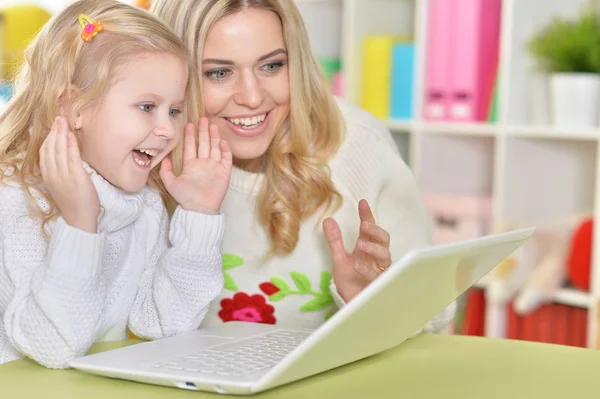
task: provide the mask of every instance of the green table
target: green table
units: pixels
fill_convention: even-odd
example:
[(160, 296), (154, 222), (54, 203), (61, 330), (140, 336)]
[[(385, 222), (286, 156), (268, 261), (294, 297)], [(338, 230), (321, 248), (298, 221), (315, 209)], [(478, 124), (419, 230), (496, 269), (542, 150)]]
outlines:
[[(552, 345), (495, 339), (446, 335), (421, 335), (386, 353), (257, 395), (262, 398), (308, 399), (367, 398), (440, 399), (455, 398), (519, 398), (538, 399), (558, 398), (565, 399), (597, 398), (600, 393), (600, 351)], [(191, 398), (218, 397), (222, 395), (148, 385), (93, 376), (73, 370), (47, 370), (28, 360), (18, 360), (0, 366), (0, 398), (118, 399)], [(136, 342), (135, 341), (98, 345), (93, 351), (100, 351)]]

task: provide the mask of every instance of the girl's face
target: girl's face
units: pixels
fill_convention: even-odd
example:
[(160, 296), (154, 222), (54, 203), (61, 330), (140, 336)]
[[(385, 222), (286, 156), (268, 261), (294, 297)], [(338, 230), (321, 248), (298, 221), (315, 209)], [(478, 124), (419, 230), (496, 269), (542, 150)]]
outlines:
[(82, 109), (75, 124), (80, 126), (79, 134), (82, 150), (82, 159), (112, 184), (128, 192), (138, 192), (147, 184), (150, 171), (175, 147), (182, 135), (184, 122), (181, 113), (183, 108), (188, 74), (187, 68), (183, 61), (173, 55), (164, 53), (138, 56), (116, 68), (113, 84), (99, 101), (92, 106)]
[(290, 99), (287, 50), (284, 40), (281, 21), (275, 13), (250, 7), (237, 13), (225, 16), (214, 25), (209, 32), (205, 44), (202, 62), (204, 106), (206, 114), (210, 121), (218, 125), (221, 133), (227, 140), (232, 150), (236, 164), (257, 159), (264, 155), (282, 123), (288, 115)]

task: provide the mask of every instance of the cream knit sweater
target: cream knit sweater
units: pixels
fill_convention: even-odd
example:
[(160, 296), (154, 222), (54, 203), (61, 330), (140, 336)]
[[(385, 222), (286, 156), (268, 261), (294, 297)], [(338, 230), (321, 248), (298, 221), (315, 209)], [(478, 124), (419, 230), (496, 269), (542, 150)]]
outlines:
[(40, 220), (30, 216), (23, 188), (10, 183), (0, 185), (0, 363), (27, 356), (48, 367), (63, 368), (70, 359), (85, 354), (94, 342), (127, 338), (127, 328), (139, 337), (154, 339), (197, 328), (205, 316), (209, 304), (221, 291), (223, 282), (221, 246), (225, 223), (224, 215), (210, 216), (178, 208), (170, 222), (159, 194), (149, 188), (135, 194), (128, 194), (118, 189), (92, 171), (92, 179), (104, 210), (100, 217), (98, 234), (91, 234), (69, 226), (61, 217), (48, 225), (49, 241), (42, 234)]

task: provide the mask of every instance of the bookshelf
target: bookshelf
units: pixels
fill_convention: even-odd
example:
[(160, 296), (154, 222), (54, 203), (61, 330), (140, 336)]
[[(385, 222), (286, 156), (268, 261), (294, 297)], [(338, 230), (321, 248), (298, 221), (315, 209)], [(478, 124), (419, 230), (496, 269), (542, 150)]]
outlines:
[[(360, 105), (361, 52), (363, 38), (367, 35), (391, 34), (412, 36), (415, 44), (414, 118), (410, 120), (385, 120), (408, 164), (413, 170), (422, 189), (442, 191), (452, 194), (489, 194), (492, 199), (492, 226), (544, 224), (585, 212), (592, 212), (596, 222), (600, 211), (600, 127), (588, 129), (559, 129), (552, 126), (536, 108), (544, 99), (535, 85), (540, 76), (535, 73), (533, 59), (526, 51), (525, 44), (532, 34), (557, 15), (575, 18), (586, 0), (502, 0), (498, 82), (499, 94), (497, 123), (484, 123), (429, 122), (423, 116), (428, 0), (295, 0), (305, 18), (313, 49), (317, 55), (338, 56), (342, 59), (345, 98)], [(557, 303), (588, 309), (587, 347), (600, 348), (596, 343), (600, 337), (598, 323), (600, 288), (600, 233), (593, 237), (591, 284), (589, 292), (566, 288), (559, 290), (552, 299)], [(496, 337), (506, 337), (506, 304), (494, 304), (486, 303), (485, 335)], [(326, 15), (334, 22), (328, 26), (313, 15)], [(485, 289), (492, 283), (490, 279), (484, 279), (477, 285)], [(329, 46), (323, 54), (325, 42)], [(328, 11), (318, 14), (319, 9)]]

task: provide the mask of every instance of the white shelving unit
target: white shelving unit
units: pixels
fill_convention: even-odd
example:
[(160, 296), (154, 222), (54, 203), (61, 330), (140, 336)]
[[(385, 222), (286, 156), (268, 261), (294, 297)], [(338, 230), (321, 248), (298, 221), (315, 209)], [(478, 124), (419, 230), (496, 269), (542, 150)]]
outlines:
[[(564, 130), (553, 128), (540, 108), (547, 98), (538, 89), (539, 76), (535, 73), (533, 60), (526, 51), (525, 44), (532, 34), (557, 15), (576, 16), (586, 0), (503, 0), (500, 49), (498, 122), (494, 124), (480, 123), (432, 123), (423, 119), (422, 114), (428, 0), (296, 0), (305, 18), (314, 50), (317, 55), (338, 56), (342, 59), (346, 97), (358, 105), (360, 96), (361, 56), (362, 39), (367, 35), (382, 34), (410, 35), (414, 38), (416, 49), (414, 99), (415, 119), (410, 121), (386, 121), (423, 190), (433, 189), (451, 194), (489, 194), (493, 200), (493, 225), (498, 226), (508, 223), (543, 224), (591, 210), (597, 222), (600, 208), (600, 128), (584, 130)], [(555, 294), (555, 302), (588, 309), (588, 347), (598, 347), (598, 299), (600, 295), (600, 234), (595, 234), (593, 243), (592, 276), (590, 293), (564, 288)], [(503, 338), (506, 324), (504, 304), (492, 304), (488, 301), (486, 335)], [(312, 18), (319, 8), (326, 11), (332, 23), (325, 28), (322, 20)]]

